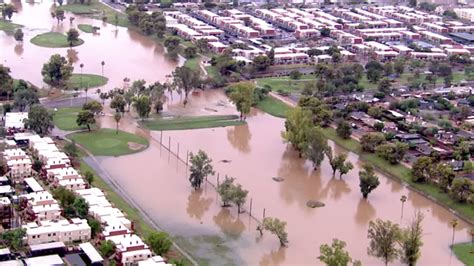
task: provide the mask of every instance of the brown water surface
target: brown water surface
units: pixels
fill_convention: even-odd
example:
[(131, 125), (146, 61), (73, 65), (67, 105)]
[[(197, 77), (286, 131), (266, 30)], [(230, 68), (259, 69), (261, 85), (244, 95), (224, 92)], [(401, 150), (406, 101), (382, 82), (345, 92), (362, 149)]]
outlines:
[[(237, 215), (236, 208), (223, 209), (219, 199), (212, 186), (208, 184), (198, 191), (191, 190), (187, 177), (186, 167), (165, 149), (155, 144), (142, 153), (116, 158), (104, 158), (101, 162), (106, 171), (165, 229), (178, 236), (186, 248), (197, 256), (210, 259), (213, 265), (221, 265), (228, 262), (250, 265), (318, 265), (319, 246), (336, 238), (345, 240), (349, 251), (353, 258), (362, 260), (363, 265), (381, 265), (381, 261), (367, 255), (367, 230), (369, 221), (377, 218), (386, 219), (406, 226), (418, 209), (425, 215), (422, 254), (419, 265), (458, 265), (462, 264), (450, 253), (452, 231), (448, 223), (455, 217), (447, 210), (379, 173), (381, 184), (366, 200), (362, 198), (359, 188), (358, 174), (361, 164), (356, 154), (349, 153), (349, 160), (354, 163), (355, 169), (341, 179), (332, 177), (330, 168), (326, 159), (318, 170), (314, 171), (310, 163), (298, 157), (297, 153), (281, 141), (280, 131), (284, 129), (284, 121), (255, 110), (245, 125), (233, 127), (165, 132), (162, 137), (160, 132), (152, 132), (151, 136), (156, 140), (161, 140), (167, 146), (171, 137), (171, 151), (177, 152), (179, 143), (180, 157), (184, 158), (187, 151), (205, 150), (214, 160), (214, 166), (222, 181), (224, 175), (235, 177), (248, 191), (253, 203), (253, 214), (261, 219), (264, 207), (267, 216), (278, 217), (286, 221), (290, 244), (288, 248), (280, 248), (277, 239), (268, 233), (260, 237), (256, 230), (257, 223), (246, 214)], [(461, 221), (456, 231), (456, 242), (469, 240), (468, 225)], [(307, 200), (317, 200), (325, 203), (327, 207), (311, 209), (306, 206)], [(408, 197), (402, 220), (400, 198), (403, 194)], [(275, 182), (271, 177), (283, 177), (284, 182)], [(331, 143), (336, 152), (345, 151)], [(216, 184), (216, 176), (208, 178)], [(393, 265), (401, 265), (397, 260)], [(249, 201), (245, 207), (249, 210)], [(229, 160), (230, 164), (221, 161)]]

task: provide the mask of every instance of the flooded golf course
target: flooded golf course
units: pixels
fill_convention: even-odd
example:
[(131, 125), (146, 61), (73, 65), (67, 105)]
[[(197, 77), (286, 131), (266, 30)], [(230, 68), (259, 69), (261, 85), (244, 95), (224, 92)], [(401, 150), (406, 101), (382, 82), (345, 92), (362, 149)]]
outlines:
[[(273, 117), (258, 110), (253, 110), (245, 125), (222, 128), (159, 132), (149, 132), (139, 127), (132, 117), (122, 119), (120, 129), (150, 137), (151, 145), (144, 152), (118, 157), (98, 157), (97, 161), (89, 160), (93, 166), (110, 179), (145, 212), (157, 224), (176, 238), (178, 244), (202, 262), (207, 262), (211, 265), (319, 265), (319, 246), (336, 238), (346, 241), (351, 258), (361, 260), (363, 265), (382, 265), (382, 261), (367, 255), (367, 230), (369, 221), (377, 218), (388, 219), (405, 227), (419, 209), (424, 215), (423, 226), (424, 230), (422, 254), (418, 265), (462, 265), (450, 251), (452, 229), (449, 224), (455, 217), (451, 212), (399, 183), (379, 173), (380, 185), (366, 200), (360, 195), (358, 173), (362, 164), (356, 154), (349, 153), (349, 159), (356, 167), (341, 179), (333, 177), (327, 158), (315, 172), (310, 162), (300, 158), (281, 138), (281, 132), (284, 128), (284, 120)], [(101, 74), (101, 61), (105, 61), (105, 76), (110, 79), (106, 89), (122, 85), (124, 77), (149, 81), (163, 80), (178, 65), (164, 56), (163, 47), (133, 31), (104, 23), (100, 21), (76, 16), (74, 24), (84, 23), (102, 27), (98, 35), (80, 33), (85, 44), (72, 48), (53, 49), (35, 46), (28, 41), (37, 34), (52, 31), (65, 32), (71, 27), (67, 18), (60, 26), (50, 15), (51, 4), (14, 3), (20, 11), (14, 15), (13, 22), (24, 25), (25, 41), (20, 47), (11, 35), (0, 32), (0, 62), (11, 68), (13, 77), (25, 79), (39, 86), (43, 85), (40, 68), (53, 53), (75, 53), (76, 73), (80, 62), (84, 64), (84, 73)], [(228, 174), (250, 192), (245, 208), (247, 212), (238, 215), (236, 207), (222, 208), (220, 199), (211, 183), (217, 184), (217, 176), (211, 176), (201, 189), (194, 191), (189, 184), (186, 163), (176, 157), (177, 151), (182, 159), (189, 152), (206, 151), (213, 160), (213, 165), (221, 180)], [(177, 97), (166, 105), (166, 112), (182, 115), (222, 114), (235, 113), (222, 91), (211, 91), (191, 96), (188, 107), (184, 108)], [(289, 246), (281, 249), (277, 237), (266, 233), (261, 238), (256, 228), (265, 211), (266, 216), (277, 217), (287, 222)], [(461, 220), (455, 233), (455, 242), (469, 241), (468, 225)], [(100, 119), (101, 126), (114, 128), (115, 124), (110, 114)], [(311, 209), (305, 204), (310, 200), (322, 201), (326, 207)], [(409, 198), (404, 205), (403, 216), (400, 199), (403, 194)], [(250, 198), (252, 202), (252, 214), (256, 219), (248, 215)], [(346, 151), (330, 142), (337, 153)], [(171, 144), (172, 153), (163, 147)], [(284, 181), (276, 182), (273, 177), (279, 177)], [(400, 260), (390, 265), (401, 265)]]
[[(79, 16), (66, 12), (66, 19), (60, 24), (50, 15), (53, 5), (52, 1), (40, 3), (28, 3), (17, 1), (12, 1), (18, 11), (12, 18), (13, 23), (23, 25), (24, 40), (21, 44), (15, 40), (13, 35), (0, 31), (0, 63), (9, 67), (14, 78), (27, 80), (37, 86), (41, 87), (45, 85), (42, 80), (41, 69), (44, 63), (48, 61), (51, 55), (58, 54), (72, 59), (75, 73), (80, 73), (80, 64), (84, 64), (83, 73), (101, 75), (103, 70), (100, 62), (104, 61), (104, 74), (109, 80), (104, 89), (111, 89), (123, 85), (123, 79), (127, 77), (133, 80), (143, 79), (148, 82), (163, 81), (166, 75), (170, 74), (178, 64), (164, 55), (164, 48), (152, 40), (135, 31), (105, 23), (99, 20)], [(84, 40), (84, 44), (70, 48), (48, 48), (37, 46), (29, 41), (37, 35), (48, 32), (55, 32), (66, 33), (71, 27), (76, 29), (78, 24), (89, 24), (100, 28), (97, 33), (86, 33), (79, 30), (80, 38)], [(71, 15), (75, 18), (73, 23), (68, 22)]]

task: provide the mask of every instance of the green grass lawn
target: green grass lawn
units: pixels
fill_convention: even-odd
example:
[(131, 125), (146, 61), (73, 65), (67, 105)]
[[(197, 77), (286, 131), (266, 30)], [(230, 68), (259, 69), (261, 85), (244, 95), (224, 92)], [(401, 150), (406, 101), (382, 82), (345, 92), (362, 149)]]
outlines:
[(453, 250), (458, 259), (466, 265), (474, 265), (474, 245), (470, 242), (466, 243), (464, 243), (456, 244), (451, 247)]
[(92, 25), (86, 24), (79, 24), (78, 27), (80, 30), (86, 33), (93, 33), (94, 31), (94, 29)]
[[(94, 130), (90, 132), (81, 132), (68, 135), (68, 138), (75, 141), (83, 146), (93, 154), (99, 156), (119, 156), (138, 152), (148, 147), (149, 141), (142, 137), (119, 130), (117, 135), (115, 129), (101, 129), (97, 130)], [(131, 147), (129, 144), (141, 146), (139, 147)]]
[(68, 107), (64, 108), (59, 108), (58, 111), (54, 112), (53, 121), (55, 126), (61, 130), (70, 131), (85, 129), (87, 127), (81, 127), (77, 125), (76, 120), (78, 113), (83, 109), (80, 107)]
[(270, 96), (267, 96), (261, 101), (256, 105), (256, 107), (265, 112), (271, 115), (282, 118), (286, 118), (287, 111), (291, 108), (290, 107), (281, 101)]
[(214, 66), (206, 66), (205, 68), (208, 74), (208, 76), (214, 79), (218, 78), (219, 76), (220, 78), (220, 75), (216, 67)]
[(2, 31), (11, 32), (19, 28), (23, 27), (22, 25), (16, 24), (10, 22), (0, 18), (0, 30)]
[(186, 61), (184, 65), (189, 68), (200, 73), (202, 73), (200, 66), (201, 57), (200, 56), (196, 56), (196, 57), (188, 59)]
[(273, 77), (256, 79), (257, 85), (262, 87), (266, 85), (270, 86), (273, 91), (277, 92), (281, 91), (286, 92), (296, 92), (301, 91), (304, 87), (306, 83), (313, 83), (316, 81), (314, 76), (310, 75), (300, 77), (302, 78), (298, 80), (293, 80), (286, 76), (284, 77)]
[[(56, 32), (49, 32), (42, 34), (38, 35), (31, 39), (31, 43), (32, 43), (38, 46), (50, 48), (59, 48), (70, 47), (69, 43), (67, 39), (66, 35)], [(85, 42), (81, 39), (80, 38), (77, 42), (73, 43), (72, 47), (81, 45)]]
[(99, 75), (91, 74), (72, 74), (67, 83), (67, 86), (72, 89), (75, 88), (81, 89), (98, 87), (107, 84), (108, 80), (107, 78)]
[[(128, 27), (130, 24), (126, 15), (122, 13), (118, 12), (104, 4), (103, 4), (96, 0), (92, 0), (90, 5), (77, 3), (72, 4), (63, 5), (57, 8), (79, 15), (87, 15), (93, 18), (103, 20), (104, 16), (106, 18), (105, 22), (112, 24), (124, 27)], [(116, 22), (116, 16), (118, 20)]]
[(206, 128), (223, 127), (239, 125), (246, 123), (243, 121), (238, 121), (239, 117), (235, 115), (221, 115), (219, 116), (208, 116), (186, 117), (176, 118), (162, 119), (158, 118), (150, 120), (141, 121), (140, 123), (150, 130), (162, 131), (171, 130), (180, 130), (195, 129)]
[(331, 139), (344, 148), (351, 151), (359, 154), (361, 159), (369, 163), (378, 169), (382, 173), (400, 180), (403, 182), (408, 184), (417, 190), (459, 213), (467, 219), (474, 222), (474, 209), (472, 205), (459, 203), (449, 197), (448, 193), (443, 193), (436, 185), (429, 183), (416, 183), (411, 180), (411, 170), (401, 164), (393, 165), (375, 154), (362, 152), (362, 149), (360, 143), (353, 139), (343, 139), (338, 136), (333, 128), (324, 128), (323, 133), (327, 138)]

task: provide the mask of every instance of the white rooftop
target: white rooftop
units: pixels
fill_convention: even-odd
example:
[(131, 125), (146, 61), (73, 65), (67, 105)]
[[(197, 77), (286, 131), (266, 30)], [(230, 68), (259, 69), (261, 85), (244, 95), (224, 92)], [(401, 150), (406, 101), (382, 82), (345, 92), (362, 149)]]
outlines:
[(43, 256), (30, 258), (24, 259), (26, 265), (36, 266), (39, 265), (64, 265), (64, 261), (58, 256), (60, 255), (49, 255), (47, 256)]

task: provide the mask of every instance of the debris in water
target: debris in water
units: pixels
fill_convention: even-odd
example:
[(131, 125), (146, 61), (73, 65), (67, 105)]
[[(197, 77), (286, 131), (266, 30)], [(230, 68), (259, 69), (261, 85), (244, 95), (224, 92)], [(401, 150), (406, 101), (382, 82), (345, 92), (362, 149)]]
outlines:
[(306, 204), (307, 206), (311, 208), (324, 207), (325, 205), (324, 203), (314, 200), (309, 200)]
[(225, 160), (221, 160), (220, 162), (225, 163), (230, 163), (231, 161), (232, 160), (228, 160), (224, 159)]
[(284, 178), (280, 177), (273, 177), (272, 179), (277, 182), (283, 182), (284, 180)]

